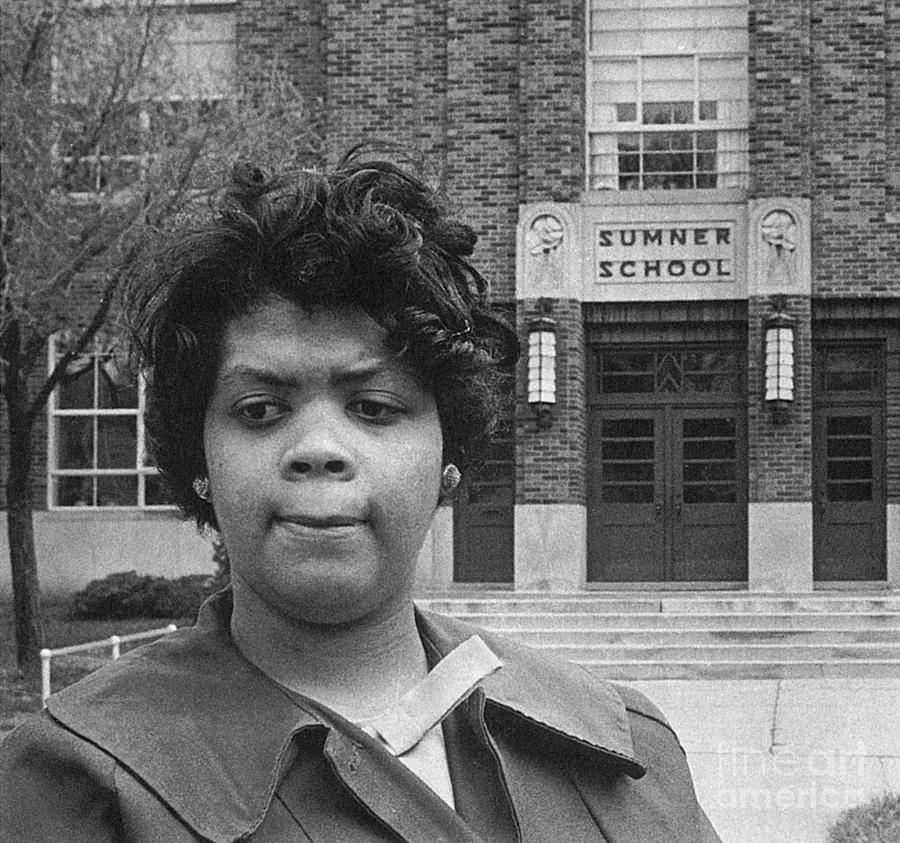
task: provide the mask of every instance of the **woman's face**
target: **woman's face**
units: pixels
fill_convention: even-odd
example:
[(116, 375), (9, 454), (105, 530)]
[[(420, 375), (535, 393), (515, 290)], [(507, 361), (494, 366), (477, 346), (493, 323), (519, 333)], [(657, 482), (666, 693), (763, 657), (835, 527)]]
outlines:
[(408, 367), (384, 348), (384, 330), (361, 310), (336, 309), (309, 315), (296, 305), (272, 298), (226, 325), (221, 363), (205, 418), (204, 441), (213, 506), (229, 555), (236, 600), (251, 599), (285, 618), (308, 623), (343, 623), (390, 614), (410, 596), (416, 559), (438, 502), (443, 437), (434, 399)]

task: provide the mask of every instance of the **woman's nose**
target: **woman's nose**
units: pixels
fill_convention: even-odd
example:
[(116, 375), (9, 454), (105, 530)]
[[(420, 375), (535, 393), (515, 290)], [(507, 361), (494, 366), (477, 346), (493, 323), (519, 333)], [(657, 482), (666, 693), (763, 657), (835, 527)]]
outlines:
[(283, 478), (290, 481), (313, 478), (341, 480), (349, 480), (356, 476), (357, 461), (352, 449), (339, 432), (339, 420), (327, 418), (325, 414), (312, 413), (297, 422), (294, 438), (281, 456), (280, 469)]

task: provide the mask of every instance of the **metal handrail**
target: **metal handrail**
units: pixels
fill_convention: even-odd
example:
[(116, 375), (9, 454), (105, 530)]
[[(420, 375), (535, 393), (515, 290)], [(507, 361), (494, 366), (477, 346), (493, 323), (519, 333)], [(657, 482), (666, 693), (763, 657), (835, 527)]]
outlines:
[(113, 660), (118, 659), (121, 654), (121, 644), (139, 640), (157, 637), (175, 631), (178, 627), (174, 624), (170, 624), (165, 627), (120, 636), (113, 635), (106, 639), (53, 649), (44, 649), (40, 650), (42, 681), (42, 703), (45, 707), (51, 692), (51, 659), (55, 656), (69, 655), (110, 646)]

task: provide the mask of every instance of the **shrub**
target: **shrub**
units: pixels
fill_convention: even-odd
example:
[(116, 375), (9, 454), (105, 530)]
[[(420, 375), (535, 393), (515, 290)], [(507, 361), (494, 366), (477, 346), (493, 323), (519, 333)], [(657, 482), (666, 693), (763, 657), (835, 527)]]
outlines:
[(864, 804), (850, 809), (842, 813), (830, 831), (828, 839), (829, 843), (895, 843), (900, 840), (900, 794), (888, 793), (875, 798)]
[(192, 575), (171, 579), (161, 577), (143, 576), (132, 571), (112, 574), (102, 579), (92, 581), (82, 590), (72, 596), (68, 613), (72, 619), (114, 620), (136, 618), (179, 618), (194, 617), (200, 605), (216, 588), (215, 578), (205, 575)]

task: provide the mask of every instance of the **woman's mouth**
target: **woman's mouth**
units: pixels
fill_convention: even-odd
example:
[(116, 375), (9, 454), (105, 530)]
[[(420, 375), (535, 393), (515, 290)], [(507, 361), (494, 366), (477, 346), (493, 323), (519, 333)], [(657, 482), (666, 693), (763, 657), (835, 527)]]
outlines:
[(279, 517), (275, 520), (282, 526), (292, 532), (305, 535), (331, 535), (338, 536), (352, 533), (366, 525), (365, 519), (351, 515), (335, 514), (320, 515), (306, 514), (294, 514)]

